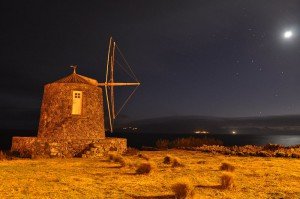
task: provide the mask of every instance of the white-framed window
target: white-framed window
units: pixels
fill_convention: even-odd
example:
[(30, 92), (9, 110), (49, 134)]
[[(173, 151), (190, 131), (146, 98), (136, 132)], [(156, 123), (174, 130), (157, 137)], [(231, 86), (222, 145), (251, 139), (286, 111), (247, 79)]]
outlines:
[(81, 115), (82, 111), (82, 91), (73, 91), (72, 94), (73, 97), (72, 102), (72, 115)]

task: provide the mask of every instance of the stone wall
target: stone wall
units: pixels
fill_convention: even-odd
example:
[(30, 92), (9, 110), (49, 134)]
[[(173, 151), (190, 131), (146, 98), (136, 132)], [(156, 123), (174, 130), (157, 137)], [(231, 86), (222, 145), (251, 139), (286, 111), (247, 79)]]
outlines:
[(114, 151), (118, 153), (124, 153), (127, 149), (127, 140), (122, 138), (117, 138), (95, 139), (63, 139), (65, 140), (59, 139), (51, 139), (32, 137), (13, 137), (11, 151), (15, 151), (20, 153), (22, 155), (36, 157), (41, 157), (45, 158), (50, 157), (80, 157), (88, 151), (93, 150), (93, 152), (97, 152), (97, 156), (105, 155), (107, 152)]
[[(53, 83), (45, 85), (44, 89), (44, 94), (41, 109), (41, 113), (39, 125), (38, 136), (40, 138), (67, 139), (98, 139), (105, 138), (104, 125), (103, 99), (102, 94), (102, 89), (96, 86), (87, 84), (73, 83)], [(72, 109), (73, 91), (82, 91), (82, 115), (72, 115)]]

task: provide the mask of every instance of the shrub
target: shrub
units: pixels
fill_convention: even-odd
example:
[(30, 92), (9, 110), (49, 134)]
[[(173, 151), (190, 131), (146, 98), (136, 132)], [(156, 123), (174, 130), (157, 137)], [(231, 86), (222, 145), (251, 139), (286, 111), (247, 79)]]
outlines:
[(4, 151), (0, 151), (0, 160), (6, 160), (7, 158), (6, 159), (6, 154), (4, 153), (2, 152)]
[(171, 187), (173, 192), (174, 192), (175, 196), (176, 199), (180, 199), (191, 198), (194, 196), (194, 188), (191, 182), (187, 179), (181, 179)]
[(140, 153), (139, 155), (138, 153), (138, 157), (144, 159), (148, 161), (150, 158), (150, 157), (145, 154)]
[(223, 162), (220, 167), (220, 170), (233, 171), (235, 170), (235, 167), (229, 163), (227, 162)]
[(231, 189), (233, 187), (234, 183), (234, 179), (232, 174), (230, 173), (224, 173), (221, 177), (221, 188), (226, 189)]
[(291, 157), (294, 158), (300, 158), (300, 154), (292, 153)]
[(205, 145), (223, 145), (222, 141), (214, 139), (215, 138), (198, 138), (191, 137), (187, 138), (180, 138), (173, 141), (172, 140), (171, 146), (175, 148), (182, 147), (199, 147)]
[(168, 149), (169, 145), (169, 140), (161, 139), (160, 139), (156, 141), (156, 147), (159, 149)]
[(281, 148), (284, 148), (284, 146), (277, 144), (268, 144), (264, 146), (263, 149), (264, 150), (268, 150), (275, 151)]
[(261, 157), (270, 157), (271, 156), (268, 152), (264, 151), (260, 151), (256, 154)]
[(173, 161), (172, 166), (173, 167), (180, 167), (184, 166), (184, 165), (179, 158), (175, 157), (174, 159), (173, 157), (172, 163)]
[(283, 152), (279, 151), (278, 150), (275, 154), (276, 157), (285, 157), (287, 155)]
[(171, 162), (173, 158), (169, 155), (168, 155), (164, 157), (163, 163), (166, 164), (171, 164)]
[(143, 163), (142, 163), (137, 167), (136, 172), (138, 174), (149, 174), (154, 167), (153, 163), (147, 162)]

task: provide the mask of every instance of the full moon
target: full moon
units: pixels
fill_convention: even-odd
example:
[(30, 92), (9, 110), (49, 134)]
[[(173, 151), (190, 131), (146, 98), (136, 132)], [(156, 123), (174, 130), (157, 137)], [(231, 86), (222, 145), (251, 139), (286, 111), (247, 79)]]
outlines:
[(293, 32), (289, 30), (290, 31), (285, 31), (283, 35), (284, 38), (288, 39), (292, 37), (293, 36)]

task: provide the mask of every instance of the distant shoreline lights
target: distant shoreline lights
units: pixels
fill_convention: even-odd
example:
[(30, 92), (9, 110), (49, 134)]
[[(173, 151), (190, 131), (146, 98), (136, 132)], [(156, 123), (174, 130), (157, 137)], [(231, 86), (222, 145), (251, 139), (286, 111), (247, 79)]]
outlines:
[(198, 130), (193, 133), (198, 134), (209, 134), (209, 132), (207, 131), (202, 130)]

